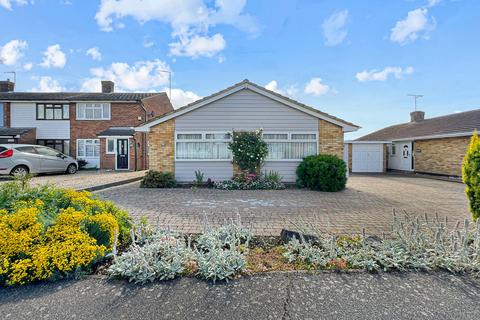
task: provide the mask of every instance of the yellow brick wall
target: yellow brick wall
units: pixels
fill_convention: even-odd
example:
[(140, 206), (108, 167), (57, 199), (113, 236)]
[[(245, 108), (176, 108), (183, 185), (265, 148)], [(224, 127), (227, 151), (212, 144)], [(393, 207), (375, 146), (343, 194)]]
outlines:
[(414, 159), (415, 171), (420, 172), (432, 173), (450, 175), (461, 176), (461, 170), (462, 162), (468, 147), (470, 139), (470, 137), (455, 137), (453, 138), (448, 138), (425, 140), (418, 140), (414, 142), (415, 157)]
[(175, 120), (173, 119), (159, 124), (151, 128), (148, 134), (149, 148), (149, 169), (158, 171), (175, 173), (174, 148)]
[(341, 159), (343, 159), (344, 145), (344, 135), (342, 127), (331, 123), (321, 119), (319, 121), (319, 154), (328, 154), (337, 155)]

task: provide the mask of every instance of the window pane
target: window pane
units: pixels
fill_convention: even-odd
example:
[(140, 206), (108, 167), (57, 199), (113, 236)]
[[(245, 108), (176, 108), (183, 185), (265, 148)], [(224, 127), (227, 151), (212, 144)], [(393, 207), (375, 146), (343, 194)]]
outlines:
[(57, 156), (59, 152), (56, 150), (45, 147), (37, 147), (36, 149), (39, 154), (47, 156)]
[(17, 150), (21, 152), (36, 154), (36, 152), (34, 148), (30, 146), (26, 146), (24, 147), (20, 147), (14, 148)]
[(278, 134), (264, 133), (263, 135), (263, 139), (270, 140), (287, 140), (288, 138), (288, 134)]
[(96, 104), (94, 108), (93, 109), (93, 118), (96, 119), (102, 119), (102, 111), (101, 104)]
[(45, 108), (45, 119), (49, 119), (49, 120), (53, 119), (53, 109), (51, 108)]
[(44, 105), (37, 105), (37, 115), (38, 119), (44, 119), (45, 117)]
[(60, 108), (55, 108), (54, 111), (54, 119), (58, 119), (56, 120), (62, 119), (62, 109)]
[(177, 134), (177, 139), (187, 140), (201, 140), (202, 138), (202, 134)]
[(314, 134), (292, 134), (291, 137), (292, 140), (314, 140), (316, 139), (316, 135)]
[(0, 127), (3, 127), (4, 125), (4, 110), (3, 103), (0, 103)]
[(87, 105), (85, 108), (85, 119), (92, 119), (94, 118), (94, 114), (93, 109), (90, 105)]
[(115, 144), (115, 140), (113, 139), (107, 139), (107, 152), (110, 153), (114, 153)]
[(315, 155), (317, 152), (317, 146), (316, 142), (269, 142), (267, 144), (269, 151), (267, 158), (269, 160), (299, 159), (300, 160), (305, 157), (309, 155)]
[(69, 119), (69, 105), (67, 104), (65, 105), (63, 105), (63, 119)]
[(85, 140), (77, 140), (77, 156), (82, 157), (86, 156), (85, 155)]
[(77, 107), (77, 118), (80, 119), (84, 119), (85, 117), (85, 104), (78, 104)]
[(230, 138), (230, 134), (216, 133), (209, 133), (205, 135), (205, 139), (212, 140), (212, 139), (221, 140), (229, 140)]
[(67, 155), (70, 155), (70, 141), (68, 140), (64, 140), (63, 143), (63, 153)]
[(109, 119), (110, 117), (110, 105), (108, 104), (103, 104), (103, 119)]
[(99, 141), (95, 141), (94, 148), (94, 155), (95, 157), (99, 157), (100, 153), (100, 145)]
[(94, 155), (94, 145), (90, 144), (86, 144), (85, 147), (85, 156), (88, 157), (93, 157)]
[(228, 142), (177, 142), (176, 151), (176, 158), (179, 159), (230, 159), (230, 151), (228, 148)]

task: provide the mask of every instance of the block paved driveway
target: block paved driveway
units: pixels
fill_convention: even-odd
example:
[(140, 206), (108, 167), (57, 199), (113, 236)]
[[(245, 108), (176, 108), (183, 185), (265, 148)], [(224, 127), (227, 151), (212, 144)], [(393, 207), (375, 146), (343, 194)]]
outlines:
[(251, 228), (256, 235), (279, 235), (282, 228), (296, 229), (310, 224), (323, 231), (334, 234), (360, 234), (365, 227), (367, 234), (390, 234), (393, 209), (422, 217), (426, 211), (432, 219), (436, 212), (442, 220), (447, 216), (450, 225), (469, 217), (468, 204), (463, 191), (464, 185), (459, 183), (422, 178), (393, 175), (354, 175), (349, 178), (346, 190), (336, 193), (328, 193), (294, 189), (275, 191), (227, 191), (208, 189), (140, 189), (138, 182), (96, 192), (100, 197), (111, 200), (130, 212), (134, 218), (147, 217), (153, 224), (158, 222), (175, 230), (187, 232), (201, 232), (206, 220), (209, 225), (220, 225), (241, 217), (242, 224)]

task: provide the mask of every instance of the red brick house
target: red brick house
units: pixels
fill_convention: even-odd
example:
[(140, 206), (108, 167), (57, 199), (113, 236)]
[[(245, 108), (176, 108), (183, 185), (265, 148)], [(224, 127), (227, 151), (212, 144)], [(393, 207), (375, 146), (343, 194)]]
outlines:
[(77, 158), (87, 160), (87, 166), (104, 169), (123, 170), (140, 170), (148, 168), (146, 133), (137, 132), (132, 128), (138, 126), (151, 119), (173, 110), (172, 104), (165, 93), (126, 93), (114, 92), (114, 83), (110, 81), (102, 81), (102, 92), (96, 93), (63, 92), (51, 93), (14, 92), (14, 83), (8, 81), (0, 81), (0, 143), (24, 143), (46, 145)]

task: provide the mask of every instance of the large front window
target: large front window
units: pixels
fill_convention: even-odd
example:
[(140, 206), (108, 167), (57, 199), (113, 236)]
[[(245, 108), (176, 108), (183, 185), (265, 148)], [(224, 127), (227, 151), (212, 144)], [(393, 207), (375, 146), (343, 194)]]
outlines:
[[(221, 132), (176, 132), (176, 160), (231, 160), (231, 153), (228, 148), (228, 144), (231, 140), (230, 134)], [(285, 132), (275, 133), (265, 132), (262, 137), (267, 144), (269, 152), (265, 160), (302, 160), (304, 157), (317, 154), (317, 148), (318, 142), (316, 133), (293, 133)]]
[(69, 118), (69, 105), (67, 104), (37, 104), (37, 120), (68, 120)]
[(230, 134), (226, 133), (210, 133), (176, 133), (176, 160), (227, 160), (231, 159), (231, 153), (228, 148), (228, 144), (231, 140)]
[(263, 135), (263, 139), (267, 144), (269, 152), (265, 160), (300, 160), (307, 156), (317, 154), (317, 133), (271, 133), (265, 132)]
[(110, 120), (111, 115), (110, 104), (108, 103), (77, 103), (77, 114), (76, 116), (77, 120)]
[(77, 139), (77, 157), (80, 158), (95, 158), (99, 157), (100, 153), (100, 140), (98, 139)]
[(52, 139), (37, 139), (37, 145), (41, 145), (49, 147), (57, 150), (63, 153), (64, 154), (69, 155), (70, 153), (70, 140)]

